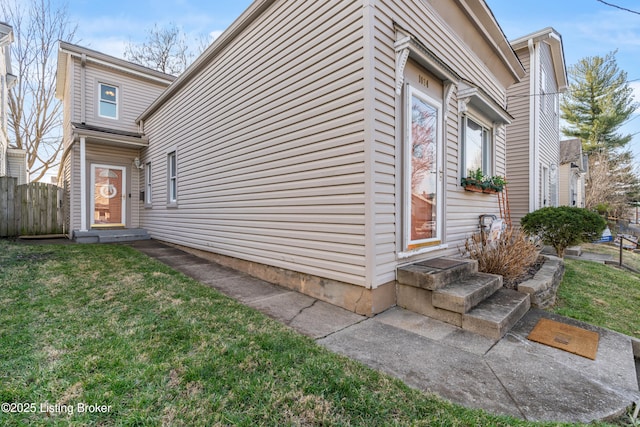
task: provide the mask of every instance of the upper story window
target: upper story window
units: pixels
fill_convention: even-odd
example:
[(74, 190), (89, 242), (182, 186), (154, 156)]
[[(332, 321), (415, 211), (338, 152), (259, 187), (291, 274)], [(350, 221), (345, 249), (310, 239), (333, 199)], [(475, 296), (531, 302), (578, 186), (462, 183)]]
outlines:
[(118, 117), (118, 89), (116, 86), (100, 83), (99, 86), (99, 116), (108, 118), (117, 119)]
[(464, 164), (463, 176), (472, 176), (474, 172), (480, 169), (483, 175), (488, 176), (493, 175), (493, 150), (492, 131), (477, 121), (465, 115), (463, 117), (463, 166)]

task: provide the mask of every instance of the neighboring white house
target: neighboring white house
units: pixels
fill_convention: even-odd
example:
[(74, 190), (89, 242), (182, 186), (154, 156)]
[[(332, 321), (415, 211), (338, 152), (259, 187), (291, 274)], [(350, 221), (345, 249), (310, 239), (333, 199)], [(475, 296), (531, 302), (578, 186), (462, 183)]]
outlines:
[(562, 41), (560, 34), (550, 27), (510, 42), (527, 72), (527, 78), (508, 89), (508, 110), (515, 117), (507, 132), (507, 174), (509, 198), (512, 218), (516, 225), (527, 213), (546, 206), (557, 206), (559, 202), (558, 194), (559, 144), (560, 137), (559, 122), (559, 95), (567, 89), (567, 80)]
[(587, 155), (582, 153), (582, 143), (580, 139), (571, 139), (569, 140), (560, 141), (559, 191), (559, 205), (579, 207), (585, 207), (585, 186), (588, 170), (588, 160)]
[(24, 184), (26, 181), (26, 151), (10, 147), (10, 142), (8, 132), (9, 102), (9, 91), (16, 82), (18, 78), (12, 74), (11, 59), (11, 45), (14, 41), (14, 36), (12, 27), (6, 23), (0, 22), (0, 176), (8, 176), (18, 178), (18, 184)]
[[(218, 261), (363, 314), (377, 313), (396, 303), (396, 271), (399, 266), (445, 255), (457, 255), (461, 243), (478, 229), (480, 214), (498, 215), (497, 195), (466, 192), (459, 182), (471, 170), (481, 168), (486, 175), (505, 175), (505, 126), (513, 119), (506, 109), (507, 89), (526, 75), (523, 68), (484, 0), (429, 1), (417, 0), (342, 1), (256, 0), (209, 48), (138, 117), (139, 131), (149, 142), (141, 145), (141, 162), (146, 168), (134, 176), (145, 190), (144, 203), (136, 204), (139, 223), (152, 237), (209, 255)], [(98, 156), (93, 162), (110, 163)]]

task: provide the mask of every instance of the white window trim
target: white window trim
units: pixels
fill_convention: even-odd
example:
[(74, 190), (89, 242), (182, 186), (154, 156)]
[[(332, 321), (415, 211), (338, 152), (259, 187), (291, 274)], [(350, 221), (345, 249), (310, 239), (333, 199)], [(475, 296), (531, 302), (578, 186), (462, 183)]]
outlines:
[[(178, 160), (177, 151), (178, 150), (175, 149), (167, 151), (166, 166), (167, 164), (167, 206), (172, 207), (177, 207), (178, 201)], [(171, 156), (175, 156), (175, 168), (174, 175), (171, 174)], [(175, 194), (172, 195), (172, 180), (175, 181)]]
[(145, 192), (144, 201), (145, 207), (152, 207), (152, 180), (151, 182), (152, 177), (151, 162), (147, 162), (145, 165)]
[(546, 207), (551, 206), (549, 199), (550, 195), (549, 188), (550, 182), (549, 169), (546, 165), (541, 165), (541, 173), (542, 177), (541, 182), (541, 194), (540, 201), (541, 207)]
[(122, 170), (122, 186), (121, 190), (122, 194), (120, 197), (122, 197), (121, 216), (122, 221), (121, 224), (126, 225), (126, 209), (127, 199), (125, 195), (127, 194), (126, 177), (126, 167), (113, 165), (99, 164), (91, 163), (91, 170), (90, 213), (90, 226), (96, 225), (95, 224), (95, 171), (98, 168)]
[[(442, 132), (443, 103), (406, 83), (406, 98), (404, 104), (404, 125), (403, 162), (404, 166), (403, 177), (403, 194), (404, 198), (403, 209), (403, 219), (404, 249), (403, 253), (414, 254), (426, 248), (439, 244), (443, 241), (444, 204), (445, 198), (442, 179), (443, 137)], [(410, 175), (411, 155), (411, 104), (413, 95), (421, 99), (437, 110), (437, 117), (436, 144), (437, 148), (436, 161), (437, 186), (436, 237), (411, 241), (411, 179)], [(431, 245), (422, 247), (419, 245)]]
[[(486, 131), (490, 139), (489, 143), (490, 147), (490, 151), (488, 160), (489, 164), (486, 172), (483, 167), (483, 174), (489, 176), (495, 175), (496, 167), (496, 126), (481, 118), (479, 113), (472, 112), (468, 109), (461, 117), (461, 145), (460, 149), (461, 153), (461, 168), (461, 178), (464, 178), (468, 176), (468, 172), (466, 169), (466, 162), (467, 150), (466, 145), (467, 141), (466, 139), (467, 119), (470, 119), (474, 122), (482, 127), (484, 131)], [(484, 163), (484, 151), (482, 163)]]
[[(118, 120), (119, 116), (120, 94), (120, 87), (116, 85), (107, 83), (99, 82), (98, 85), (98, 103), (97, 107), (98, 117), (105, 118), (113, 120)], [(116, 110), (115, 117), (104, 115), (101, 114), (101, 110), (100, 105), (103, 101), (101, 97), (102, 91), (102, 86), (107, 86), (115, 88), (116, 92), (116, 99), (115, 104)], [(103, 102), (112, 103), (109, 101), (105, 101)]]

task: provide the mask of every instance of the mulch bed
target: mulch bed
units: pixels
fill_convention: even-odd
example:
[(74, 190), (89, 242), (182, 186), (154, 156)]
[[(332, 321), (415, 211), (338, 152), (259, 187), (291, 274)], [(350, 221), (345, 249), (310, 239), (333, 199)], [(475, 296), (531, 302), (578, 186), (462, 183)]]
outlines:
[(517, 290), (518, 285), (528, 280), (532, 279), (535, 275), (540, 269), (546, 260), (543, 256), (539, 256), (534, 264), (530, 266), (527, 270), (522, 276), (515, 278), (508, 279), (504, 279), (503, 284), (505, 288)]

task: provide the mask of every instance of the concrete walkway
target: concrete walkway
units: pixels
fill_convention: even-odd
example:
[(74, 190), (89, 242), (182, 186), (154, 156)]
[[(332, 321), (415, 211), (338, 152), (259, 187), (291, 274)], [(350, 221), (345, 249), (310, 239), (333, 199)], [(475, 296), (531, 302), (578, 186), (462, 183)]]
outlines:
[[(467, 407), (480, 408), (495, 414), (506, 414), (525, 419), (576, 422), (588, 422), (621, 414), (631, 404), (640, 400), (638, 382), (630, 337), (538, 310), (531, 310), (503, 339), (495, 341), (399, 308), (393, 308), (373, 318), (367, 318), (299, 293), (260, 280), (152, 240), (130, 243), (134, 248), (219, 291), (282, 322), (301, 333), (314, 338), (321, 345), (335, 352), (356, 359), (369, 366), (399, 378), (412, 387), (437, 394), (444, 398)], [(599, 332), (600, 344), (595, 361), (529, 341), (526, 336), (542, 316)]]

